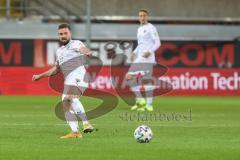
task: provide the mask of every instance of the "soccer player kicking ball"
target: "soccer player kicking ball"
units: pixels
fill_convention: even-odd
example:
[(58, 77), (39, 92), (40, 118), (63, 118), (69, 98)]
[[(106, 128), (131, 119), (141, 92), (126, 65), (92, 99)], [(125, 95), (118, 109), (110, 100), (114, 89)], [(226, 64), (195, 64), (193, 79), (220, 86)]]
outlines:
[(93, 127), (88, 120), (84, 109), (82, 104), (79, 100), (79, 96), (83, 94), (84, 88), (87, 88), (88, 84), (84, 81), (84, 77), (86, 73), (85, 65), (84, 67), (83, 63), (84, 59), (82, 57), (91, 55), (90, 49), (86, 48), (82, 42), (78, 40), (72, 40), (71, 31), (69, 25), (65, 23), (58, 25), (58, 31), (59, 39), (61, 46), (56, 52), (56, 65), (47, 71), (43, 73), (37, 75), (33, 75), (32, 80), (36, 81), (42, 78), (47, 77), (53, 76), (61, 71), (64, 75), (64, 90), (62, 96), (62, 102), (65, 118), (70, 127), (72, 132), (60, 138), (81, 138), (82, 136), (80, 132), (76, 115), (82, 119), (83, 125), (83, 132), (85, 133), (93, 131)]
[[(150, 23), (148, 23), (148, 20), (149, 14), (147, 10), (139, 10), (139, 18), (140, 26), (138, 29), (137, 36), (138, 44), (131, 56), (131, 59), (132, 63), (126, 76), (126, 79), (131, 89), (135, 94), (136, 98), (136, 104), (130, 108), (132, 109), (130, 110), (146, 111), (145, 110), (149, 111), (153, 111), (152, 100), (153, 102), (153, 91), (154, 87), (152, 83), (152, 74), (153, 66), (156, 64), (155, 59), (155, 51), (159, 48), (161, 44), (158, 33), (155, 27)], [(145, 93), (146, 99), (142, 96), (141, 92), (140, 92), (142, 85), (143, 85)], [(139, 76), (142, 80), (140, 85), (138, 80)]]

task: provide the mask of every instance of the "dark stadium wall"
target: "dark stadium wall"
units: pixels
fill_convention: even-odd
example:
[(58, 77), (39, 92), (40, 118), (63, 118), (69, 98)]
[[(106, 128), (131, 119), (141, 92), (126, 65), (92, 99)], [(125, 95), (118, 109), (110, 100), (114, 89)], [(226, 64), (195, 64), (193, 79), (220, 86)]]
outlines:
[[(162, 45), (156, 52), (157, 62), (171, 68), (240, 68), (240, 57), (239, 53), (240, 49), (240, 41), (162, 41)], [(21, 66), (44, 67), (51, 65), (55, 63), (55, 52), (59, 45), (57, 40), (45, 40), (41, 39), (29, 40), (24, 40), (4, 39), (0, 41), (0, 66)], [(105, 66), (113, 65), (116, 66), (128, 65), (130, 61), (130, 55), (132, 51), (136, 46), (136, 41), (127, 40), (123, 41), (105, 40), (99, 40), (97, 41), (92, 41), (92, 50), (94, 54), (100, 58)], [(116, 55), (123, 55), (121, 62), (115, 63), (112, 64), (112, 61)], [(124, 55), (126, 56), (126, 60), (124, 59)]]

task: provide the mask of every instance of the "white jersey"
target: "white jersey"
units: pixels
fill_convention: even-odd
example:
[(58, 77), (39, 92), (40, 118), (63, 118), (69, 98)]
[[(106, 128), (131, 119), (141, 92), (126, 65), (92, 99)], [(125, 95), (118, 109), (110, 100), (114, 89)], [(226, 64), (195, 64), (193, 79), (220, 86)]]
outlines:
[[(81, 41), (77, 40), (70, 40), (68, 44), (61, 46), (56, 52), (56, 62), (60, 67), (64, 75), (64, 79), (65, 78), (64, 84), (73, 85), (77, 85), (77, 82), (80, 83), (78, 82), (82, 83), (86, 72), (85, 66), (80, 62), (79, 64), (73, 63), (72, 63), (74, 59), (78, 60), (81, 55), (84, 55), (80, 52), (80, 48), (85, 46)], [(74, 62), (79, 62), (77, 61), (76, 61)]]
[[(136, 56), (137, 56), (133, 63), (155, 63), (155, 51), (159, 48), (161, 44), (159, 36), (157, 30), (151, 23), (146, 23), (148, 24), (142, 25), (138, 28), (137, 37), (138, 44), (135, 50), (132, 52), (136, 54)], [(148, 58), (144, 58), (143, 56), (145, 52), (149, 52), (151, 53), (149, 57)]]
[(85, 46), (81, 41), (77, 40), (70, 40), (68, 44), (64, 45), (57, 49), (56, 54), (56, 60), (59, 66), (60, 65), (61, 65), (66, 62), (75, 57), (77, 57), (81, 55), (80, 49), (81, 47), (85, 47)]

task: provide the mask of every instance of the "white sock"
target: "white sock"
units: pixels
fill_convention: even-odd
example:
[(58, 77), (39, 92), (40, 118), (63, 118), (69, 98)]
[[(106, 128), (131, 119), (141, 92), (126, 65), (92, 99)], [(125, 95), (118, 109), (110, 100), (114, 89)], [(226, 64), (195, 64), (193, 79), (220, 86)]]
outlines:
[(74, 111), (79, 118), (81, 118), (81, 119), (83, 123), (83, 124), (88, 123), (88, 120), (86, 115), (85, 112), (84, 108), (82, 104), (79, 100), (78, 98), (74, 98), (73, 100), (72, 98), (72, 101), (71, 105)]
[(146, 84), (148, 85), (144, 85), (144, 89), (146, 94), (146, 97), (147, 105), (150, 105), (151, 107), (153, 100), (153, 92), (154, 86), (151, 84)]
[(143, 97), (140, 91), (141, 86), (133, 86), (135, 87), (131, 87), (131, 90), (134, 92), (136, 101), (142, 98), (143, 98)]
[(73, 132), (78, 132), (79, 131), (78, 122), (76, 116), (73, 114), (69, 112), (71, 111), (66, 111), (65, 114), (65, 118), (70, 127)]
[(147, 97), (146, 99), (147, 103), (146, 101), (147, 105), (148, 105), (152, 106), (153, 98), (154, 97)]

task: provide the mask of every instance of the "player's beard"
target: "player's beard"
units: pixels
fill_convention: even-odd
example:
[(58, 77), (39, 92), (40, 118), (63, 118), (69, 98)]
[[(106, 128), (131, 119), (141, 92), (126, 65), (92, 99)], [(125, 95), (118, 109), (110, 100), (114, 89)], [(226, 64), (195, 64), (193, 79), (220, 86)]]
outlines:
[(141, 25), (144, 25), (148, 23), (147, 21), (143, 21), (142, 20)]
[(61, 39), (60, 44), (63, 45), (67, 45), (69, 43), (70, 39), (67, 40), (63, 42)]

